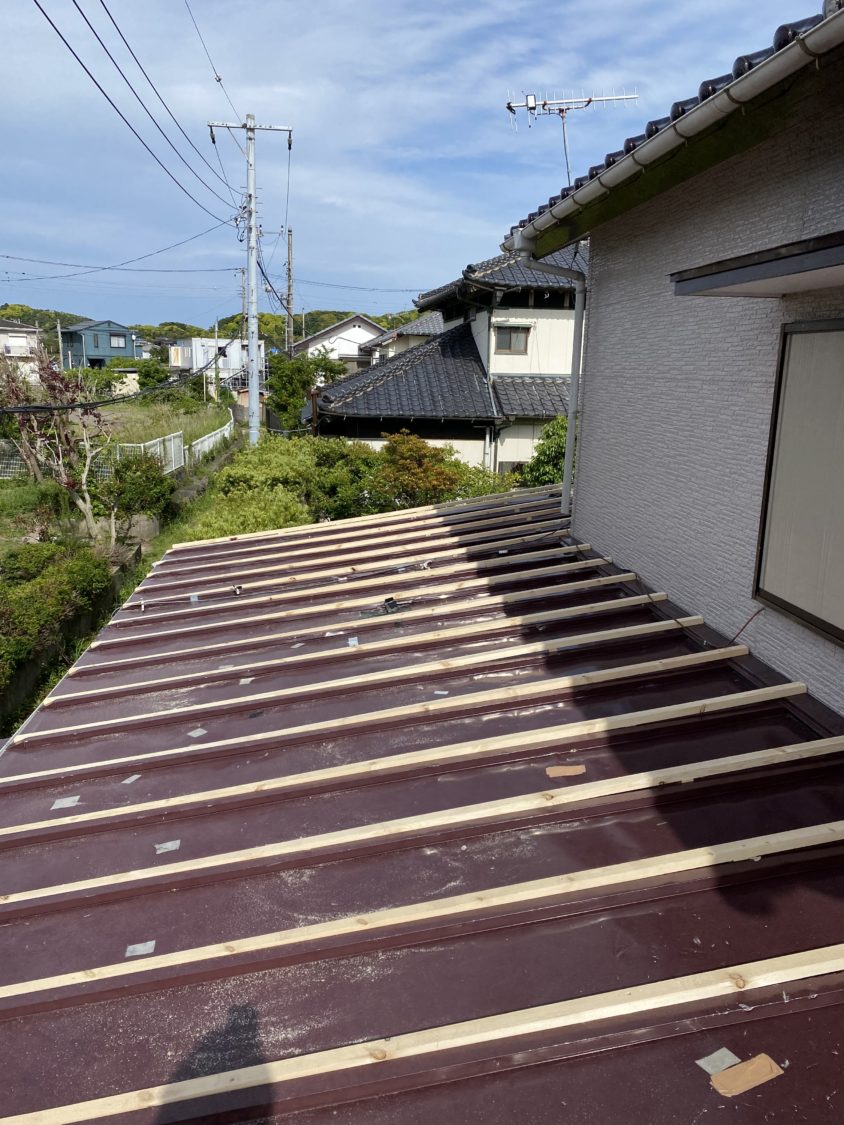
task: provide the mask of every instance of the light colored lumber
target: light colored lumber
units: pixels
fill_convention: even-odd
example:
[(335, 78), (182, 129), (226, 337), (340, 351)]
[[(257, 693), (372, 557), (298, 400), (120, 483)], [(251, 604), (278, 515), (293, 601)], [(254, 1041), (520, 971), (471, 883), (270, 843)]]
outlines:
[[(124, 635), (103, 637), (89, 645), (91, 649), (112, 647), (129, 644), (134, 642), (143, 643), (159, 639), (171, 640), (175, 637), (188, 636), (229, 629), (243, 625), (253, 626), (268, 621), (283, 620), (292, 616), (300, 616), (296, 609), (288, 609), (221, 621), (214, 621), (152, 631), (147, 633), (128, 633)], [(562, 596), (571, 592), (580, 592), (633, 581), (636, 576), (632, 571), (621, 574), (562, 584), (558, 588), (558, 593)], [(573, 567), (577, 570), (592, 568), (574, 564), (561, 564), (559, 570), (566, 574), (571, 573), (569, 568)], [(257, 634), (247, 639), (249, 644), (265, 643), (266, 639)], [(240, 638), (225, 642), (226, 647), (236, 647), (246, 639)], [(595, 570), (607, 564), (607, 560), (593, 560)], [(275, 595), (271, 604), (277, 604), (283, 600), (288, 601), (283, 595)], [(388, 588), (381, 579), (379, 584), (382, 591), (386, 588), (395, 589), (394, 583)], [(416, 596), (416, 591), (411, 591), (412, 596)], [(204, 646), (207, 652), (211, 646)]]
[[(230, 655), (233, 648), (297, 640), (303, 637), (324, 637), (327, 630), (341, 629), (353, 633), (366, 633), (368, 629), (389, 624), (399, 628), (406, 622), (417, 622), (432, 618), (445, 618), (462, 614), (473, 610), (481, 612), (560, 595), (560, 585), (553, 585), (508, 594), (483, 596), (483, 590), (474, 598), (423, 606), (415, 609), (404, 609), (396, 614), (341, 620), (330, 617), (330, 613), (350, 608), (353, 603), (330, 603), (321, 607), (311, 607), (307, 614), (291, 613), (294, 617), (311, 616), (318, 612), (325, 619), (318, 625), (301, 627), (259, 638), (252, 637), (238, 642), (223, 642), (168, 652), (142, 655), (75, 666), (68, 672), (68, 676), (93, 674), (184, 657), (195, 656), (212, 656), (216, 653)], [(668, 600), (664, 591), (652, 594), (624, 597), (608, 601), (567, 607), (564, 611), (568, 617), (585, 617), (629, 609)], [(236, 669), (241, 673), (257, 665), (244, 663)], [(365, 605), (372, 606), (371, 599), (359, 599)], [(542, 577), (548, 577), (547, 571), (542, 571)]]
[(672, 1009), (684, 1010), (688, 1005), (734, 998), (844, 971), (844, 944), (837, 944), (750, 962), (728, 964), (713, 970), (687, 975), (430, 1028), (398, 1033), (386, 1038), (345, 1045), (219, 1073), (0, 1119), (0, 1125), (75, 1125), (162, 1106), (365, 1068), (372, 1079), (379, 1064), (419, 1059), (516, 1038), (527, 1048), (529, 1036)]
[[(444, 830), (463, 829), (481, 825), (494, 827), (507, 820), (541, 813), (579, 803), (588, 784), (581, 783), (558, 789), (551, 789), (420, 814), (214, 854), (195, 856), (189, 859), (126, 871), (114, 872), (56, 885), (32, 888), (0, 895), (0, 903), (10, 905), (97, 890), (111, 889), (133, 883), (196, 873), (211, 873), (222, 868), (288, 859), (302, 860), (329, 849), (352, 848), (395, 841), (408, 836), (424, 840)], [(704, 856), (710, 854), (711, 848), (696, 849)], [(844, 822), (837, 821), (840, 832)], [(651, 788), (649, 779), (643, 788)]]
[[(422, 754), (430, 754), (434, 763), (471, 758), (476, 753), (517, 749), (526, 745), (536, 749), (559, 742), (599, 734), (632, 730), (642, 726), (656, 725), (778, 701), (806, 693), (806, 684), (799, 682), (792, 682), (654, 708), (645, 709), (599, 719), (584, 720), (536, 730), (522, 731), (489, 739), (414, 752), (413, 765), (424, 762)], [(252, 744), (276, 737), (281, 740), (298, 733), (301, 728), (283, 728), (269, 733), (219, 741), (210, 744), (190, 745), (79, 764), (68, 764), (48, 769), (0, 777), (0, 787), (33, 782), (46, 782), (58, 778), (64, 779), (133, 767), (155, 766), (163, 760), (208, 750), (242, 748), (249, 752)], [(401, 763), (400, 755), (389, 759), (394, 763)], [(331, 767), (340, 770), (353, 767)]]
[[(340, 660), (354, 662), (358, 655), (367, 656), (401, 651), (420, 646), (425, 648), (543, 624), (553, 624), (570, 617), (564, 610), (501, 617), (477, 623), (404, 636), (395, 636), (357, 646), (353, 651), (346, 645), (332, 649), (266, 660), (228, 670), (195, 672), (126, 684), (120, 684), (48, 696), (41, 705), (52, 710), (87, 700), (92, 701), (115, 696), (129, 697), (136, 692), (158, 689), (162, 690), (207, 684), (211, 681), (239, 679), (247, 672), (251, 674), (290, 668), (299, 669)], [(494, 648), (417, 664), (400, 665), (364, 676), (346, 677), (309, 685), (304, 689), (310, 694), (316, 689), (329, 695), (346, 687), (414, 680), (448, 671), (493, 665), (499, 661), (544, 653), (554, 653), (582, 646), (643, 638), (701, 625), (704, 618), (694, 616), (646, 623), (642, 625), (592, 631), (574, 636), (508, 646), (499, 639)]]
[[(404, 705), (375, 712), (318, 722), (296, 728), (300, 733), (337, 732), (363, 725), (366, 720), (380, 722), (446, 713), (467, 707), (473, 710), (480, 705), (505, 705), (542, 697), (554, 692), (566, 692), (601, 684), (622, 682), (628, 679), (690, 669), (745, 656), (748, 651), (745, 645), (736, 645), (656, 660), (642, 662), (523, 684), (513, 684), (485, 691)], [(209, 715), (243, 710), (258, 705), (277, 705), (327, 688), (331, 693), (355, 687), (364, 687), (374, 680), (371, 674), (331, 682), (327, 685), (308, 685), (247, 694), (227, 699), (62, 726), (38, 731), (25, 731), (14, 736), (11, 743), (18, 745), (83, 734), (112, 733), (158, 722), (169, 724), (177, 720), (196, 720)], [(445, 661), (441, 663), (445, 669), (451, 662)], [(416, 666), (414, 673), (422, 671)], [(214, 743), (204, 743), (206, 748)]]
[[(236, 596), (223, 601), (208, 601), (191, 604), (167, 605), (160, 611), (139, 613), (122, 617), (111, 623), (122, 629), (130, 629), (135, 627), (166, 620), (189, 619), (193, 616), (201, 616), (234, 610), (239, 612), (259, 606), (277, 604), (280, 595), (272, 593), (252, 596)], [(611, 564), (609, 555), (561, 564), (559, 573), (565, 574), (594, 569)], [(180, 596), (178, 600), (183, 603), (187, 602), (187, 597)], [(276, 585), (280, 582), (276, 580), (265, 585)]]
[[(547, 503), (532, 513), (515, 512), (502, 515), (484, 514), (455, 526), (439, 524), (420, 527), (411, 524), (408, 529), (375, 527), (366, 532), (324, 543), (313, 540), (298, 541), (294, 544), (282, 544), (286, 557), (294, 556), (300, 552), (313, 556), (342, 553), (378, 546), (387, 556), (412, 550), (417, 540), (424, 539), (431, 543), (470, 542), (482, 532), (511, 528), (515, 530), (518, 525), (529, 527), (534, 520), (551, 520), (562, 523), (558, 505)], [(278, 544), (272, 540), (264, 545), (256, 544), (236, 550), (201, 557), (190, 565), (182, 566), (178, 560), (174, 560), (165, 568), (161, 565), (154, 574), (161, 575), (164, 569), (169, 576), (213, 566), (219, 568), (263, 559), (284, 557), (277, 552)], [(273, 554), (249, 554), (259, 549)]]
[[(236, 559), (237, 569), (219, 561), (185, 566), (173, 572), (154, 571), (145, 581), (145, 585), (164, 588), (185, 584), (192, 581), (197, 571), (222, 571), (231, 576), (283, 569), (294, 570), (311, 568), (316, 571), (335, 562), (338, 552), (333, 549), (327, 552), (331, 557), (324, 559), (320, 557), (298, 558), (295, 552), (285, 550), (261, 556), (249, 556)], [(429, 551), (425, 542), (405, 547), (384, 542), (384, 537), (374, 541), (377, 547), (355, 552), (352, 557), (356, 566), (364, 562), (370, 565), (383, 562), (390, 565), (395, 555), (403, 560), (430, 559), (468, 553), (476, 549), (489, 549), (500, 544), (522, 541), (522, 537), (514, 536), (501, 540), (502, 530), (498, 526), (492, 530), (466, 536), (458, 545), (448, 546), (449, 538), (434, 537)], [(568, 536), (568, 529), (562, 526), (558, 515), (524, 527), (532, 535), (556, 531), (562, 536)], [(274, 567), (267, 564), (277, 559), (280, 563)], [(321, 548), (318, 552), (304, 552), (308, 554), (324, 554)], [(518, 524), (512, 530), (519, 530)]]
[(373, 524), (389, 529), (398, 524), (407, 522), (414, 524), (426, 518), (447, 520), (450, 515), (470, 517), (476, 511), (508, 510), (512, 507), (531, 506), (560, 498), (561, 490), (559, 486), (542, 486), (458, 501), (358, 516), (230, 536), (176, 543), (169, 548), (167, 554), (178, 552), (189, 553), (209, 547), (223, 547), (262, 539), (279, 540), (306, 538), (310, 539), (337, 534), (345, 530), (365, 529)]
[[(474, 564), (474, 554), (495, 551), (498, 556), (511, 555), (520, 558), (524, 548), (550, 542), (559, 550), (564, 546), (562, 540), (568, 537), (565, 531), (547, 529), (523, 536), (428, 553), (421, 552), (409, 559), (379, 561), (378, 557), (355, 556), (354, 562), (333, 567), (328, 560), (318, 561), (302, 560), (272, 567), (257, 565), (247, 572), (225, 573), (234, 586), (240, 578), (256, 574), (286, 574), (276, 584), (299, 585), (310, 583), (328, 584), (330, 579), (336, 582), (367, 576), (389, 578), (393, 575), (415, 570), (428, 570), (434, 562), (438, 571), (449, 564), (449, 560), (464, 559), (463, 566)], [(188, 593), (192, 592), (189, 582), (219, 581), (215, 574), (180, 579), (170, 582), (154, 582), (148, 577), (136, 591), (144, 602), (149, 592), (154, 600), (159, 591), (188, 586)], [(500, 566), (501, 557), (491, 561)]]
[[(399, 586), (418, 580), (425, 568), (414, 566), (367, 578), (354, 577), (339, 586), (336, 577), (308, 586), (304, 589), (295, 588), (273, 595), (273, 603), (319, 596), (330, 590), (336, 593), (375, 589), (382, 593), (386, 580), (392, 585)], [(463, 588), (467, 582), (475, 586), (499, 584), (523, 577), (524, 571), (511, 571), (486, 577), (455, 579), (451, 581), (440, 581), (467, 570), (478, 571), (490, 570), (502, 566), (502, 556), (447, 565), (430, 572), (437, 587), (424, 587), (429, 592), (446, 591)], [(519, 567), (530, 562), (552, 562), (592, 549), (589, 544), (564, 545), (516, 554), (513, 559)], [(122, 611), (141, 610), (141, 605), (155, 607), (173, 602), (182, 602), (194, 593), (199, 598), (220, 591), (232, 591), (232, 583), (221, 587), (198, 588), (189, 592), (158, 597), (139, 596), (137, 601), (130, 601), (124, 604)], [(369, 596), (354, 601), (345, 597), (342, 605), (372, 604)], [(291, 586), (287, 579), (268, 579), (264, 586)], [(541, 567), (542, 574), (557, 573), (552, 567)], [(421, 596), (419, 590), (413, 589), (412, 596)], [(533, 573), (540, 577), (539, 571), (534, 569)]]
[[(512, 749), (531, 748), (538, 756), (567, 736), (567, 724), (537, 731), (538, 738), (506, 736), (420, 751), (415, 751), (268, 779), (104, 809), (33, 822), (0, 827), (0, 838), (15, 837), (38, 831), (90, 825), (105, 821), (119, 823), (122, 819), (160, 812), (166, 814), (191, 805), (206, 805), (220, 801), (278, 794), (299, 788), (332, 784), (337, 788), (351, 781), (386, 776), (416, 768), (445, 765), (458, 761), (471, 762)], [(648, 771), (621, 775), (596, 781), (579, 781), (555, 792), (554, 806), (584, 805), (596, 800), (679, 784), (689, 784), (710, 778), (779, 767), (832, 756), (844, 751), (844, 734), (820, 739)]]

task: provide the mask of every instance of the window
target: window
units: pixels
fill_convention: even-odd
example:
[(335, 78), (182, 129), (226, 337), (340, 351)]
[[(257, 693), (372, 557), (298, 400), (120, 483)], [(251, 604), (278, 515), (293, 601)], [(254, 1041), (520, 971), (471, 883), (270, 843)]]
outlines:
[(527, 344), (529, 329), (525, 327), (495, 327), (495, 349), (497, 353), (522, 354), (527, 354)]
[(110, 347), (113, 349), (124, 349), (126, 346), (126, 339), (125, 335), (110, 335)]
[(844, 320), (786, 325), (784, 331), (773, 413), (760, 535), (755, 594), (760, 600), (785, 611), (844, 644), (844, 489), (840, 486), (844, 475)]
[(99, 335), (97, 334), (93, 334), (93, 347), (98, 349), (99, 345)]

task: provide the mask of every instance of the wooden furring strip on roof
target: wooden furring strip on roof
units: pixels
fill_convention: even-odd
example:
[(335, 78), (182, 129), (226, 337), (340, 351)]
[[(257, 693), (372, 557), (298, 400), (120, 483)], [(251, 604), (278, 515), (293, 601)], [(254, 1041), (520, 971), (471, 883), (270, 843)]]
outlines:
[[(598, 719), (582, 720), (566, 724), (433, 749), (412, 753), (433, 755), (432, 761), (440, 762), (470, 758), (476, 753), (503, 751), (525, 745), (537, 748), (576, 738), (634, 729), (783, 700), (807, 693), (806, 684), (799, 682), (791, 682), (654, 708), (650, 708)], [(0, 777), (0, 786), (24, 785), (59, 778), (71, 778), (117, 771), (128, 766), (157, 765), (168, 759), (210, 750), (242, 748), (248, 753), (255, 742), (277, 738), (281, 744), (291, 732), (295, 737), (296, 728), (289, 728), (212, 744), (195, 744), (75, 765), (66, 765), (50, 769)], [(332, 767), (339, 771), (350, 767)], [(395, 763), (399, 756), (390, 759)]]
[(388, 1038), (357, 1043), (196, 1078), (0, 1119), (0, 1125), (72, 1125), (211, 1096), (360, 1068), (386, 1067), (391, 1062), (447, 1053), (471, 1046), (492, 1043), (604, 1021), (750, 993), (844, 971), (844, 943), (744, 963), (730, 964), (708, 971), (431, 1028), (396, 1034)]

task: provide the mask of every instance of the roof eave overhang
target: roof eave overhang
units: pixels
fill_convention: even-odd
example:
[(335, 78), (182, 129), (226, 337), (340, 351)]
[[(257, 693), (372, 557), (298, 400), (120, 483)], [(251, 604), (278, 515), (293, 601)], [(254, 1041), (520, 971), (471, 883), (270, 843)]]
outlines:
[(784, 129), (797, 116), (803, 98), (816, 86), (818, 70), (841, 60), (844, 41), (844, 10), (832, 15), (708, 99), (700, 103), (571, 194), (526, 224), (518, 233), (512, 231), (502, 244), (503, 251), (515, 249), (517, 242), (532, 244), (535, 257), (542, 258), (582, 237), (597, 226), (623, 214)]

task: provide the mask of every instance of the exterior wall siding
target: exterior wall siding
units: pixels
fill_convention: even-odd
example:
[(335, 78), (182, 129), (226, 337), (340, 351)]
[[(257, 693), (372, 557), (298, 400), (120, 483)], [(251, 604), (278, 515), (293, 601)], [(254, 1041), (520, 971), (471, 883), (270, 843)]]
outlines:
[[(844, 228), (844, 108), (835, 92), (836, 68), (831, 69), (809, 102), (803, 123), (619, 218), (595, 229), (591, 239), (591, 282), (574, 521), (577, 536), (612, 556), (732, 637), (761, 606), (752, 597), (757, 539), (781, 324), (794, 320), (844, 317), (844, 289), (820, 291), (781, 299), (674, 297), (668, 274), (674, 271)], [(741, 635), (758, 655), (788, 676), (805, 680), (818, 699), (844, 710), (844, 649), (774, 609), (764, 608)]]

